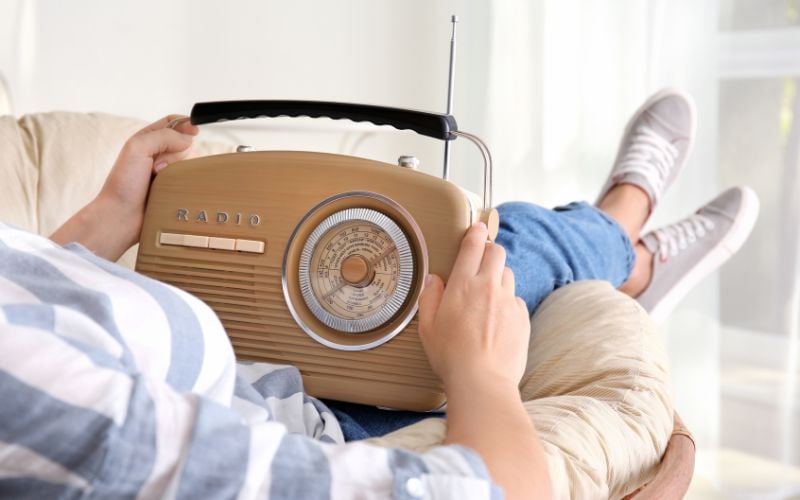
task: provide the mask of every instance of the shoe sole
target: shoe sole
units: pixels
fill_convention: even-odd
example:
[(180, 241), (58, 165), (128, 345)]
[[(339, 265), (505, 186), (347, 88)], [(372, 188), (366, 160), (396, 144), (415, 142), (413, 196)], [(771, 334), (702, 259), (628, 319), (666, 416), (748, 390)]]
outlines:
[[(629, 136), (638, 117), (648, 108), (658, 101), (666, 97), (675, 95), (684, 99), (688, 104), (690, 111), (691, 122), (688, 136), (689, 140), (686, 152), (681, 162), (675, 166), (675, 170), (671, 180), (670, 184), (676, 179), (686, 164), (692, 152), (694, 147), (697, 125), (696, 110), (696, 106), (690, 95), (676, 88), (669, 87), (660, 90), (645, 101), (633, 114), (626, 125), (615, 159), (612, 165), (612, 170), (620, 161), (626, 141)], [(614, 185), (611, 181), (610, 175), (593, 205), (597, 206)], [(655, 207), (651, 207), (650, 214), (654, 211)]]
[(742, 193), (742, 203), (737, 217), (727, 235), (718, 242), (707, 255), (688, 271), (685, 275), (653, 308), (649, 313), (655, 324), (661, 324), (686, 294), (708, 275), (717, 269), (738, 251), (750, 235), (757, 220), (760, 208), (759, 199), (753, 190), (745, 186), (740, 186)]

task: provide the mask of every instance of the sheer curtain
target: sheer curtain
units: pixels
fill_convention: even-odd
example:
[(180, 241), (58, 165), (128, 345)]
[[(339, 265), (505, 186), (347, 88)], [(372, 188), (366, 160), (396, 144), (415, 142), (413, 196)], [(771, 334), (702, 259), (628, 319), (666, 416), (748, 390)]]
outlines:
[[(529, 199), (548, 206), (579, 199), (593, 200), (608, 173), (627, 118), (649, 94), (667, 85), (687, 89), (696, 99), (699, 117), (697, 142), (689, 163), (654, 215), (655, 225), (688, 215), (718, 191), (717, 149), (716, 12), (714, 3), (688, 0), (650, 1), (547, 0), (539, 2), (517, 1), (494, 2), (491, 14), (491, 43), (487, 97), (481, 108), (483, 133), (491, 146), (498, 168), (495, 187), (497, 200)], [(678, 407), (704, 447), (717, 445), (719, 333), (716, 278), (705, 281), (683, 304), (663, 331), (671, 352)]]
[(800, 192), (798, 175), (800, 43), (800, 13), (796, 2), (788, 0), (543, 0), (494, 2), (486, 23), (491, 34), (484, 99), (470, 100), (470, 126), (485, 135), (497, 163), (496, 200), (526, 199), (550, 206), (576, 199), (594, 199), (613, 161), (620, 135), (629, 116), (648, 95), (667, 85), (688, 90), (696, 100), (699, 121), (696, 144), (688, 165), (655, 212), (651, 227), (682, 218), (732, 184), (750, 184), (762, 198), (762, 215), (751, 239), (723, 270), (704, 280), (680, 305), (667, 323), (659, 328), (671, 357), (676, 407), (698, 440), (698, 462), (690, 498), (794, 498), (800, 491), (797, 400), (798, 358), (798, 218), (796, 193)]

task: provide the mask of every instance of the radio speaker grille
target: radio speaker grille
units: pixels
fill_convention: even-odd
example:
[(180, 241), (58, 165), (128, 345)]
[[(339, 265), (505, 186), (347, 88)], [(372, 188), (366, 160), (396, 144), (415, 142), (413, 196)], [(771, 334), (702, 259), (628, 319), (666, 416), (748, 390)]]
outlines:
[[(141, 253), (137, 262), (137, 270), (151, 277), (178, 287), (194, 295), (211, 307), (219, 317), (233, 345), (238, 358), (296, 365), (305, 376), (329, 378), (334, 377), (360, 378), (373, 381), (396, 382), (399, 375), (406, 385), (429, 389), (433, 374), (419, 346), (416, 320), (412, 321), (404, 333), (391, 340), (392, 349), (377, 349), (355, 352), (324, 349), (298, 327), (287, 308), (282, 289), (280, 269), (267, 266), (251, 265), (181, 257), (175, 258)], [(358, 370), (352, 370), (353, 363), (358, 363)]]

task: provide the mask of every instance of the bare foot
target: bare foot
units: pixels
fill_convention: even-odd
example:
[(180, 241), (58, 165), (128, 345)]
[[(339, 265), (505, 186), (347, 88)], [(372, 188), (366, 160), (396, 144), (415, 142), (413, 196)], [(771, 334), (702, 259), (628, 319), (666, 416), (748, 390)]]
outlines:
[(623, 285), (619, 287), (619, 290), (629, 296), (635, 298), (641, 294), (648, 286), (651, 280), (653, 267), (653, 254), (649, 252), (642, 242), (638, 241), (634, 246), (636, 257), (635, 265), (628, 279)]
[(611, 217), (621, 225), (632, 242), (638, 242), (644, 224), (650, 215), (651, 205), (649, 196), (640, 188), (632, 184), (623, 183), (615, 186), (609, 191), (597, 205), (599, 209)]

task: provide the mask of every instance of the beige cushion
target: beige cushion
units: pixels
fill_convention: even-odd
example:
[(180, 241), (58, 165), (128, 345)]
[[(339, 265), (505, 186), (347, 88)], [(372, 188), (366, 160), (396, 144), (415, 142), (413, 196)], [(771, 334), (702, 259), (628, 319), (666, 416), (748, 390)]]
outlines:
[(32, 153), (31, 144), (32, 140), (28, 132), (19, 127), (16, 121), (12, 116), (0, 116), (0, 165), (0, 221), (18, 226), (31, 231), (37, 231), (38, 227), (37, 217), (38, 185), (39, 174), (38, 165)]
[[(0, 116), (0, 184), (3, 188), (3, 194), (0, 198), (0, 220), (43, 235), (50, 235), (68, 218), (97, 195), (124, 142), (145, 125), (143, 121), (96, 113), (54, 112), (28, 115), (17, 120), (10, 116)], [(200, 156), (234, 150), (232, 145), (196, 141), (193, 154)], [(134, 267), (135, 247), (120, 259), (121, 264)]]
[(0, 116), (12, 113), (11, 99), (10, 92), (2, 74), (0, 74)]
[[(651, 320), (636, 301), (614, 290), (608, 282), (582, 281), (564, 287), (551, 294), (541, 305), (532, 319), (532, 336), (526, 373), (520, 387), (525, 406), (544, 444), (555, 498), (591, 499), (596, 498), (619, 498), (641, 486), (654, 475), (673, 427), (671, 394), (665, 349), (654, 334)], [(445, 422), (440, 419), (428, 419), (373, 441), (389, 446), (402, 447), (421, 452), (443, 441), (446, 430)]]

